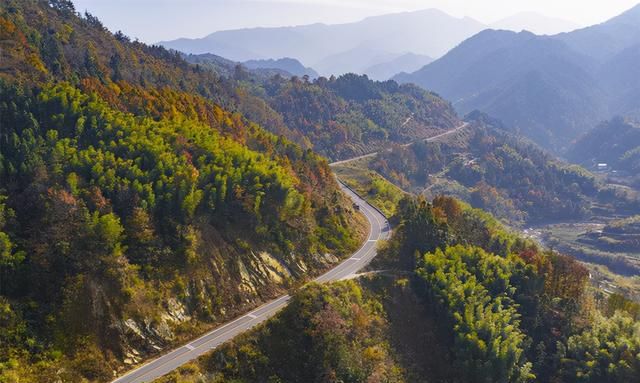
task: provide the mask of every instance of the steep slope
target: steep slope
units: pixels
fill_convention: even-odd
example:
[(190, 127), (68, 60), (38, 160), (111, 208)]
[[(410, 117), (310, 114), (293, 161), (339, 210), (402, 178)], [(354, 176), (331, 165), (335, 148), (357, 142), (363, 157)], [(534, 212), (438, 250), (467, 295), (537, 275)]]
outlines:
[(527, 33), (514, 34), (506, 31), (484, 31), (469, 39), (440, 59), (412, 74), (403, 74), (396, 77), (398, 81), (415, 83), (439, 93), (451, 100), (460, 111), (466, 112), (478, 109), (496, 116), (545, 147), (562, 153), (572, 141), (601, 121), (617, 114), (636, 116), (640, 110), (637, 60), (640, 43), (640, 5), (600, 25), (552, 36), (542, 37)]
[(332, 159), (337, 160), (376, 151), (388, 146), (389, 142), (404, 143), (426, 138), (443, 131), (452, 129), (460, 125), (460, 121), (449, 103), (437, 96), (412, 85), (400, 86), (393, 81), (375, 82), (364, 76), (350, 74), (335, 78), (327, 79), (322, 77), (312, 82), (293, 79), (289, 80), (273, 78), (264, 85), (265, 99), (269, 105), (281, 115), (285, 124), (303, 135), (316, 151)]
[(159, 380), (164, 383), (189, 383), (194, 381), (275, 382), (289, 383), (306, 381), (399, 382), (632, 382), (640, 371), (635, 357), (640, 350), (640, 305), (618, 294), (605, 297), (589, 288), (589, 270), (570, 257), (541, 249), (529, 240), (510, 233), (489, 215), (451, 198), (441, 197), (429, 202), (420, 198), (406, 198), (401, 203), (393, 238), (383, 250), (385, 259), (372, 266), (385, 271), (326, 286), (311, 285), (296, 292), (289, 306), (269, 322), (191, 364)]
[(163, 49), (132, 42), (122, 34), (111, 35), (93, 15), (78, 16), (69, 1), (12, 0), (0, 3), (1, 62), (0, 75), (0, 307), (0, 382), (107, 381), (125, 364), (132, 364), (268, 298), (329, 267), (359, 245), (367, 228), (339, 190), (325, 159), (267, 131), (238, 113), (227, 111), (223, 105), (235, 105), (233, 85)]
[[(166, 47), (189, 53), (214, 53), (233, 60), (240, 61), (278, 57), (295, 57), (305, 64), (324, 72), (317, 64), (328, 57), (350, 51), (362, 45), (368, 45), (385, 54), (398, 54), (409, 52), (438, 58), (463, 40), (484, 29), (484, 25), (470, 18), (458, 19), (437, 10), (418, 11), (372, 17), (356, 23), (333, 25), (318, 24), (294, 27), (272, 28), (259, 28), (217, 32), (201, 39), (183, 39), (160, 43)], [(348, 67), (332, 67), (331, 74), (338, 75), (349, 72)], [(372, 64), (368, 62), (355, 60), (349, 64), (365, 68)]]
[(531, 142), (504, 131), (500, 126), (483, 116), (467, 117), (470, 124), (468, 128), (461, 130), (454, 135), (438, 141), (405, 147), (395, 147), (389, 152), (383, 153), (369, 163), (369, 168), (378, 172), (391, 181), (407, 190), (428, 196), (453, 195), (489, 212), (504, 220), (517, 224), (563, 219), (577, 219), (588, 214), (591, 201), (596, 197), (598, 185), (594, 177), (583, 169), (559, 162)]
[(571, 148), (567, 155), (569, 159), (586, 166), (592, 166), (597, 163), (607, 163), (612, 169), (625, 172), (630, 175), (637, 175), (640, 170), (640, 125), (632, 120), (627, 120), (620, 118), (616, 118), (612, 120), (601, 124), (580, 138)]
[(387, 146), (388, 142), (404, 143), (427, 137), (459, 126), (460, 122), (450, 104), (436, 95), (411, 85), (399, 86), (393, 81), (377, 82), (364, 77), (351, 74), (338, 77), (309, 79), (284, 76), (266, 69), (250, 70), (214, 55), (187, 55), (186, 59), (202, 68), (210, 69), (224, 77), (219, 79), (228, 95), (227, 100), (232, 107), (276, 134), (285, 136), (306, 148), (312, 148), (333, 160), (338, 160), (378, 150)]
[(220, 80), (232, 107), (276, 134), (285, 136), (306, 148), (311, 148), (335, 161), (379, 150), (387, 146), (389, 142), (405, 143), (429, 137), (437, 133), (457, 127), (461, 123), (450, 103), (436, 95), (412, 85), (400, 86), (393, 81), (377, 82), (362, 76), (351, 74), (336, 77), (311, 79), (283, 76), (277, 73), (272, 77), (263, 70), (249, 70), (213, 55), (187, 55), (187, 59), (196, 64), (198, 68), (206, 68), (225, 75)]
[[(287, 382), (314, 382), (328, 376), (334, 381), (370, 381), (427, 383), (451, 375), (450, 361), (434, 319), (430, 311), (422, 307), (418, 296), (405, 285), (388, 277), (374, 278), (366, 280), (338, 282), (329, 286), (312, 285), (297, 293), (289, 306), (272, 321), (222, 347), (215, 353), (206, 356), (195, 363), (156, 381), (165, 383), (172, 382), (186, 383), (197, 376), (203, 376), (211, 381), (260, 382), (274, 381)], [(426, 344), (439, 351), (420, 356), (420, 349)], [(301, 353), (290, 351), (303, 349), (308, 351)]]
[(436, 92), (453, 101), (458, 110), (467, 112), (478, 109), (493, 115), (544, 146), (559, 149), (598, 120), (606, 116), (605, 95), (591, 73), (592, 66), (587, 58), (573, 52), (563, 43), (547, 37), (539, 37), (527, 32), (519, 33), (487, 30), (466, 41), (439, 60), (410, 75), (400, 75), (395, 78), (404, 83), (411, 82)]
[(333, 160), (339, 160), (379, 150), (387, 146), (389, 142), (405, 143), (429, 137), (439, 132), (455, 128), (461, 123), (450, 103), (436, 95), (412, 85), (400, 86), (393, 81), (377, 82), (362, 76), (351, 74), (328, 78), (322, 77), (312, 80), (303, 78), (283, 76), (277, 73), (272, 77), (263, 70), (247, 70), (237, 65), (227, 66), (217, 56), (191, 55), (187, 58), (202, 68), (211, 68), (214, 72), (228, 73), (220, 80), (229, 96), (230, 105), (250, 119), (259, 123), (272, 132), (287, 137), (306, 148), (311, 148)]
[(574, 50), (583, 54), (594, 58), (598, 60), (603, 61), (620, 52), (632, 46), (640, 43), (640, 4), (626, 12), (603, 23), (571, 32), (558, 35), (557, 38), (564, 42)]
[(598, 71), (597, 76), (610, 96), (610, 115), (623, 115), (635, 118), (640, 120), (640, 67), (638, 64), (640, 61), (640, 42), (628, 48), (615, 55), (603, 64)]

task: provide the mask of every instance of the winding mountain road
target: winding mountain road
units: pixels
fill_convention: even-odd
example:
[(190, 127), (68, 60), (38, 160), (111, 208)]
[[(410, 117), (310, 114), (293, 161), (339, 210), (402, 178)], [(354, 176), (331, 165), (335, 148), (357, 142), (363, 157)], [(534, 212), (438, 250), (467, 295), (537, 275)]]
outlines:
[[(166, 374), (186, 363), (195, 359), (272, 317), (279, 311), (286, 306), (291, 297), (284, 295), (263, 305), (244, 315), (239, 317), (172, 351), (137, 368), (116, 379), (111, 383), (138, 383), (149, 382)], [(355, 274), (366, 266), (377, 254), (377, 241), (388, 239), (390, 235), (390, 226), (382, 213), (340, 182), (341, 189), (359, 206), (361, 211), (369, 222), (370, 230), (368, 238), (358, 251), (329, 271), (313, 280), (318, 283), (324, 283), (352, 278)], [(427, 142), (432, 142), (456, 132), (468, 126), (468, 122), (456, 128), (423, 140)], [(365, 158), (376, 156), (379, 152), (369, 154), (334, 163), (330, 166), (342, 164)], [(402, 145), (406, 147), (413, 145), (415, 142)]]
[[(444, 132), (434, 136), (428, 138), (415, 141), (405, 144), (400, 145), (403, 147), (409, 147), (419, 142), (433, 142), (457, 132), (467, 127), (470, 124), (464, 121), (461, 125), (453, 129)], [(390, 148), (375, 152), (374, 152), (363, 155), (340, 161), (335, 162), (330, 164), (331, 166), (340, 165), (355, 161), (362, 159), (375, 157), (381, 152), (389, 152), (392, 150)]]
[[(113, 381), (113, 383), (136, 383), (149, 382), (166, 374), (186, 363), (193, 360), (270, 318), (287, 305), (291, 297), (288, 295), (284, 295), (255, 309), (250, 312), (231, 321), (180, 347), (129, 372)], [(369, 204), (344, 185), (340, 184), (343, 191), (360, 207), (360, 211), (364, 214), (370, 225), (369, 236), (360, 249), (334, 268), (314, 280), (319, 283), (323, 283), (350, 278), (369, 263), (377, 255), (377, 242), (386, 239), (390, 236), (390, 227), (384, 216), (375, 208)]]

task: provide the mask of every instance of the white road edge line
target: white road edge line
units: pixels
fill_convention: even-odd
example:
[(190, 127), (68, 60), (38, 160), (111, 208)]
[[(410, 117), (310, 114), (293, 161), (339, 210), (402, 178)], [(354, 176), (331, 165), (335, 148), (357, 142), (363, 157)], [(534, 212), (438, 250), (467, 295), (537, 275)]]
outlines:
[[(147, 377), (159, 369), (174, 361), (187, 353), (196, 351), (196, 357), (202, 355), (204, 350), (212, 350), (221, 344), (211, 345), (211, 343), (229, 334), (222, 331), (232, 326), (230, 339), (245, 331), (235, 332), (243, 326), (239, 322), (249, 317), (248, 330), (254, 326), (253, 321), (258, 320), (256, 324), (272, 316), (286, 304), (286, 300), (290, 299), (290, 295), (284, 295), (274, 300), (266, 303), (252, 311), (204, 334), (182, 347), (190, 351), (181, 352), (179, 347), (130, 371), (119, 377), (114, 379), (113, 383), (119, 382), (126, 383), (148, 382)], [(380, 212), (376, 210), (357, 194), (347, 188), (342, 182), (338, 181), (342, 190), (353, 200), (359, 202), (363, 208), (363, 213), (369, 222), (369, 231), (367, 239), (353, 255), (356, 255), (363, 251), (369, 242), (377, 242), (383, 238), (386, 225), (381, 223)], [(371, 251), (375, 257), (376, 248), (371, 248), (366, 251), (364, 255), (357, 257), (351, 257), (343, 261), (327, 272), (312, 281), (321, 282), (325, 280), (337, 280), (331, 275), (342, 273), (353, 268), (350, 261), (358, 262), (370, 257)], [(176, 358), (165, 361), (161, 359), (170, 355), (177, 352)], [(375, 222), (377, 226), (377, 238), (373, 239)], [(254, 314), (267, 309), (260, 317)], [(142, 369), (150, 367), (149, 371), (140, 373)], [(348, 274), (355, 275), (356, 269)], [(198, 346), (192, 345), (199, 342), (203, 343)], [(163, 375), (152, 376), (154, 379)], [(128, 379), (131, 375), (136, 377)], [(212, 339), (204, 339), (212, 336)]]

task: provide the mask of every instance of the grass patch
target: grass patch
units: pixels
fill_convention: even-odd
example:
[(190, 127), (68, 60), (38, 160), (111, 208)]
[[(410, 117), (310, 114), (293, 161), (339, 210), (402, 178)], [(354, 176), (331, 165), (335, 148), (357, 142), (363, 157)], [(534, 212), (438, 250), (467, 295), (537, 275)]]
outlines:
[(388, 218), (395, 214), (398, 202), (407, 193), (387, 180), (378, 173), (367, 168), (366, 160), (360, 160), (351, 163), (333, 166), (333, 170), (340, 180), (358, 193), (370, 203), (382, 211)]

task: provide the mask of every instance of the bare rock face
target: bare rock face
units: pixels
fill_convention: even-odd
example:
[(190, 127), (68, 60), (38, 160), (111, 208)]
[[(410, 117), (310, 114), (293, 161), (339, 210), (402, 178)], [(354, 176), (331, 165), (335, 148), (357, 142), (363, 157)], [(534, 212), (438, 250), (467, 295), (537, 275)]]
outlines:
[(191, 320), (192, 318), (188, 313), (186, 307), (183, 303), (178, 300), (174, 298), (167, 299), (167, 311), (161, 315), (164, 321), (177, 324)]
[(302, 255), (291, 253), (285, 256), (247, 248), (241, 251), (223, 240), (211, 226), (202, 228), (198, 252), (202, 264), (192, 270), (188, 279), (171, 290), (170, 296), (164, 296), (160, 311), (146, 312), (142, 317), (137, 306), (129, 318), (116, 323), (116, 327), (121, 339), (123, 363), (128, 366), (136, 365), (151, 355), (170, 348), (176, 343), (176, 330), (179, 326), (221, 323), (255, 306), (284, 292), (291, 282), (306, 275), (312, 270), (320, 270), (325, 269), (339, 262), (339, 258), (331, 254), (325, 253)]

